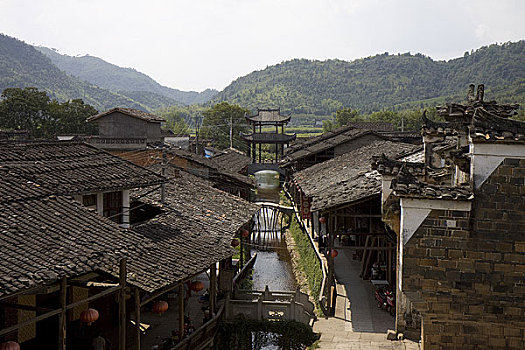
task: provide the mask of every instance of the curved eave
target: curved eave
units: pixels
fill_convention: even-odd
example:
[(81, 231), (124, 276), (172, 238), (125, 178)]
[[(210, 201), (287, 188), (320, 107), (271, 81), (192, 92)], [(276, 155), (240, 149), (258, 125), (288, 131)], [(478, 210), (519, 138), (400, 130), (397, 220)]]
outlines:
[(259, 133), (243, 134), (242, 132), (241, 136), (246, 142), (255, 143), (279, 144), (283, 144), (291, 142), (296, 139), (296, 134), (286, 134), (264, 133)]
[(262, 116), (256, 115), (254, 116), (245, 116), (246, 120), (251, 123), (263, 125), (283, 124), (287, 124), (290, 120), (291, 119), (291, 115), (285, 116), (280, 116), (280, 118), (276, 118), (272, 120), (266, 120), (261, 117)]

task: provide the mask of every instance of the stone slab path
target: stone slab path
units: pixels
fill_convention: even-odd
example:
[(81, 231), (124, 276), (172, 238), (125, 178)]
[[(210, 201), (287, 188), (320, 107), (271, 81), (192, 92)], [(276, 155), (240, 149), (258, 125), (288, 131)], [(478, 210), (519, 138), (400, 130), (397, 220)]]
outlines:
[(319, 349), (345, 349), (352, 350), (357, 349), (366, 350), (379, 349), (383, 350), (398, 349), (416, 350), (420, 349), (419, 344), (410, 340), (392, 341), (386, 339), (387, 329), (394, 329), (394, 318), (385, 311), (377, 308), (374, 293), (374, 288), (371, 283), (360, 278), (359, 274), (361, 263), (350, 258), (352, 251), (341, 249), (335, 263), (335, 271), (337, 287), (337, 296), (335, 317), (321, 318), (314, 323), (314, 331), (322, 333), (319, 343)]

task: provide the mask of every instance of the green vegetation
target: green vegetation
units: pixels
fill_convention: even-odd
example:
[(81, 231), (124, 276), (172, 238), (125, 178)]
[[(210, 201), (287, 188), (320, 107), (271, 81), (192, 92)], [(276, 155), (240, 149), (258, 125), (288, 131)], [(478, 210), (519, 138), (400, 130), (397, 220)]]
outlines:
[(86, 104), (81, 100), (73, 100), (62, 103), (50, 99), (45, 92), (32, 87), (23, 89), (17, 88), (9, 88), (4, 90), (1, 96), (0, 109), (0, 128), (5, 129), (21, 129), (28, 130), (31, 135), (36, 138), (52, 138), (57, 135), (62, 134), (93, 134), (97, 132), (96, 125), (85, 122), (87, 118), (98, 112), (91, 106)]
[(246, 143), (241, 139), (240, 134), (242, 132), (247, 133), (251, 132), (244, 116), (248, 111), (240, 106), (223, 102), (215, 105), (203, 112), (204, 119), (203, 120), (200, 135), (204, 138), (208, 138), (214, 140), (214, 147), (225, 148), (230, 147), (230, 131), (231, 129), (232, 147), (242, 150), (246, 149)]
[(107, 62), (99, 58), (87, 55), (80, 57), (74, 57), (60, 54), (52, 49), (41, 47), (35, 47), (41, 52), (51, 59), (51, 60), (58, 68), (67, 73), (95, 85), (113, 92), (125, 95), (135, 100), (144, 102), (149, 101), (148, 106), (153, 107), (152, 102), (159, 106), (165, 106), (177, 104), (182, 104), (187, 105), (205, 103), (209, 101), (217, 92), (216, 90), (208, 89), (200, 93), (192, 91), (182, 91), (163, 86), (158, 83), (150, 77), (131, 68), (123, 68)]
[(277, 345), (279, 349), (288, 350), (301, 350), (311, 346), (314, 342), (318, 340), (319, 336), (312, 331), (311, 327), (295, 321), (260, 321), (248, 320), (238, 316), (233, 322), (221, 322), (216, 341), (215, 349), (257, 350), (269, 345)]
[(337, 111), (345, 107), (366, 114), (386, 109), (395, 111), (432, 108), (438, 103), (464, 101), (468, 83), (483, 83), (487, 86), (485, 96), (503, 103), (513, 102), (523, 104), (525, 100), (525, 41), (483, 47), (460, 58), (447, 61), (435, 61), (425, 55), (408, 53), (396, 55), (383, 54), (349, 62), (338, 60), (321, 61), (301, 59), (295, 59), (251, 73), (236, 80), (216, 96), (215, 101), (226, 101), (240, 105), (253, 110), (257, 107), (281, 107), (282, 113), (292, 113), (296, 121), (304, 116), (311, 116), (304, 125), (327, 118)]
[(141, 109), (147, 111), (152, 111), (160, 106), (157, 98), (153, 101), (147, 97), (139, 101), (122, 94), (108, 91), (69, 75), (62, 71), (53, 64), (50, 59), (30, 45), (16, 39), (0, 34), (0, 91), (10, 88), (17, 88), (34, 87), (46, 92), (50, 98), (62, 101), (81, 99), (86, 103), (91, 105), (98, 110), (106, 110), (117, 106)]
[(307, 277), (310, 294), (317, 303), (320, 294), (322, 279), (322, 268), (316, 254), (314, 249), (306, 232), (303, 231), (295, 217), (293, 217), (289, 231), (295, 242), (295, 248), (299, 253), (299, 265)]

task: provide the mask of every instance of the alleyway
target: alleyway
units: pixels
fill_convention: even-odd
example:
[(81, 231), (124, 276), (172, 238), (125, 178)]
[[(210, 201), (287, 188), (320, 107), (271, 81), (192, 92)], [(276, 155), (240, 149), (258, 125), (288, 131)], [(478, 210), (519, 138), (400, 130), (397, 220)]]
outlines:
[(388, 329), (394, 329), (394, 318), (383, 310), (377, 308), (374, 295), (374, 288), (369, 281), (362, 280), (359, 276), (360, 262), (351, 259), (351, 251), (341, 249), (335, 263), (335, 272), (337, 284), (337, 297), (335, 317), (327, 319), (321, 317), (314, 325), (314, 331), (322, 333), (319, 343), (319, 349), (359, 349), (363, 350), (382, 349), (406, 349), (415, 350), (419, 349), (419, 344), (411, 341), (390, 341), (386, 339), (386, 333)]

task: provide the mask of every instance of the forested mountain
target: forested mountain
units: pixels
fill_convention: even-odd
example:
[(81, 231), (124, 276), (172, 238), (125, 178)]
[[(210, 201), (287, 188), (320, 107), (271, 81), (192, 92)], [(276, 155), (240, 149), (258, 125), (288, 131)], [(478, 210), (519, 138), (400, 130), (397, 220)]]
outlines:
[(363, 114), (383, 109), (401, 109), (409, 107), (422, 107), (449, 100), (463, 101), (469, 83), (485, 83), (487, 99), (496, 99), (501, 102), (515, 102), (525, 104), (525, 41), (515, 43), (508, 43), (483, 47), (460, 58), (447, 61), (436, 61), (421, 54), (405, 54), (391, 55), (387, 53), (353, 61), (331, 60), (323, 61), (300, 59), (295, 59), (251, 73), (236, 80), (215, 97), (214, 101), (229, 101), (251, 109), (277, 107), (286, 113), (328, 115), (343, 107), (358, 108)]
[(176, 104), (173, 100), (163, 96), (150, 96), (146, 94), (142, 96), (134, 96), (111, 92), (69, 75), (57, 68), (49, 58), (30, 45), (11, 37), (0, 34), (0, 92), (7, 88), (14, 88), (35, 87), (46, 92), (50, 97), (62, 101), (76, 99), (82, 99), (86, 103), (93, 106), (100, 111), (119, 106), (140, 109), (147, 111), (152, 111), (163, 106)]
[(107, 62), (97, 57), (87, 55), (79, 57), (74, 57), (61, 54), (51, 49), (43, 47), (35, 47), (51, 59), (56, 66), (67, 73), (111, 91), (121, 93), (138, 98), (144, 93), (151, 97), (156, 94), (166, 97), (179, 103), (184, 105), (207, 103), (217, 92), (216, 90), (208, 89), (200, 93), (192, 91), (183, 91), (163, 86), (148, 76), (131, 68), (123, 68)]

